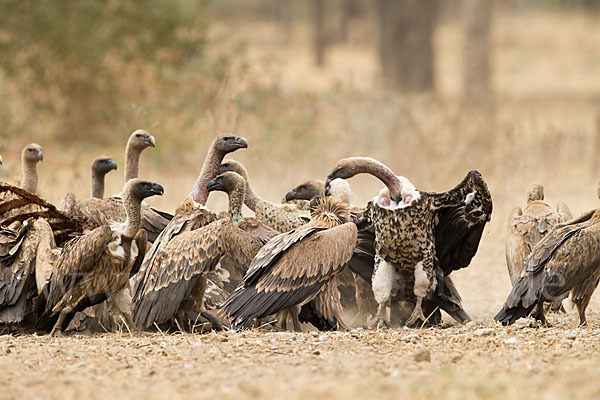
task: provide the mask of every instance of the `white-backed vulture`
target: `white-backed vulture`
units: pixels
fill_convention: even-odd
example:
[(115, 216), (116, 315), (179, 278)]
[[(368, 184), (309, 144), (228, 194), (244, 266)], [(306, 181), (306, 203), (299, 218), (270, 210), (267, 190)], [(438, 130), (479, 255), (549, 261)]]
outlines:
[(245, 205), (254, 212), (257, 219), (266, 225), (280, 232), (285, 232), (305, 224), (309, 221), (309, 214), (304, 211), (292, 211), (290, 205), (284, 204), (282, 205), (269, 202), (256, 194), (252, 188), (249, 179), (248, 172), (242, 164), (232, 159), (229, 159), (222, 163), (219, 169), (219, 173), (223, 173), (229, 171), (235, 172), (243, 176), (247, 183), (245, 198)]
[[(208, 196), (208, 191), (204, 192), (198, 185), (206, 184), (216, 176), (220, 165), (225, 155), (236, 150), (249, 147), (246, 138), (226, 135), (215, 138), (208, 151), (200, 173), (193, 186), (192, 193), (183, 200), (177, 208), (175, 216), (161, 233), (148, 251), (140, 270), (133, 278), (133, 308), (140, 307), (135, 304), (141, 301), (141, 294), (148, 278), (152, 275), (150, 269), (159, 267), (156, 263), (156, 255), (162, 252), (169, 242), (181, 234), (201, 228), (217, 220), (217, 215), (204, 207)], [(201, 309), (192, 309), (188, 310), (180, 309), (179, 314), (189, 311), (199, 314)], [(203, 288), (194, 288), (191, 293), (201, 292)], [(195, 300), (186, 298), (186, 303), (194, 304)]]
[[(139, 328), (148, 328), (155, 324), (162, 324), (176, 317), (180, 327), (186, 326), (189, 321), (193, 321), (197, 318), (181, 315), (183, 310), (201, 309), (200, 314), (215, 324), (219, 325), (215, 318), (204, 312), (203, 302), (208, 272), (215, 269), (221, 258), (228, 255), (243, 276), (253, 257), (268, 240), (278, 233), (252, 218), (242, 218), (241, 212), (246, 184), (244, 178), (233, 172), (225, 172), (207, 183), (208, 191), (223, 191), (228, 193), (230, 218), (220, 219), (199, 229), (183, 233), (174, 238), (155, 255), (153, 265), (146, 269), (142, 285), (138, 285), (134, 297), (134, 318)], [(185, 299), (190, 299), (196, 304), (188, 304), (181, 307)]]
[(147, 241), (146, 233), (141, 227), (141, 202), (147, 197), (164, 194), (164, 190), (159, 184), (139, 179), (131, 179), (124, 185), (123, 197), (128, 219), (124, 224), (103, 225), (84, 235), (69, 241), (62, 249), (54, 262), (52, 273), (43, 293), (45, 301), (44, 311), (37, 323), (37, 328), (44, 330), (52, 327), (51, 335), (61, 333), (68, 325), (74, 314), (88, 307), (101, 303), (127, 286), (130, 274), (134, 270), (139, 267), (143, 258)]
[(37, 194), (38, 186), (38, 177), (37, 166), (38, 162), (43, 161), (43, 156), (42, 147), (35, 143), (31, 143), (23, 148), (21, 157), (22, 165), (22, 176), (21, 187), (33, 194)]
[(581, 325), (587, 325), (585, 310), (596, 287), (600, 278), (600, 210), (593, 210), (580, 217), (558, 225), (541, 240), (536, 245), (531, 252), (526, 263), (524, 272), (514, 285), (501, 311), (495, 316), (495, 320), (500, 321), (503, 325), (512, 324), (519, 318), (528, 316), (536, 307), (533, 316), (542, 323), (546, 323), (543, 307), (543, 302), (552, 302), (563, 297), (571, 290), (571, 300), (577, 306)]
[(574, 218), (565, 203), (559, 203), (557, 211), (553, 210), (548, 204), (544, 202), (544, 190), (542, 186), (538, 184), (532, 184), (527, 189), (527, 204), (523, 211), (519, 206), (516, 206), (509, 215), (506, 244), (506, 260), (509, 274), (512, 285), (516, 282), (524, 268), (527, 258), (534, 247), (555, 225)]
[(356, 241), (357, 228), (351, 220), (349, 211), (347, 206), (329, 197), (317, 199), (316, 204), (311, 210), (311, 222), (293, 230), (278, 235), (272, 239), (261, 249), (253, 260), (241, 286), (233, 293), (223, 306), (224, 314), (231, 319), (233, 329), (248, 328), (255, 318), (262, 318), (289, 309), (294, 309), (294, 327), (297, 331), (300, 326), (297, 317), (300, 307), (314, 300), (314, 305), (320, 315), (330, 323), (340, 327), (344, 326), (341, 316), (342, 312), (336, 281), (336, 277), (351, 257)]
[[(126, 218), (126, 212), (121, 195), (119, 194), (104, 199), (93, 197), (89, 199), (76, 202), (77, 206), (70, 210), (74, 215), (81, 215), (94, 222), (98, 226), (109, 224), (116, 222), (125, 222)], [(137, 130), (131, 134), (128, 140), (125, 153), (125, 179), (129, 180), (138, 176), (140, 155), (143, 150), (149, 147), (154, 147), (156, 143), (154, 137), (147, 132), (142, 130)], [(142, 228), (147, 232), (149, 241), (153, 242), (169, 222), (172, 216), (166, 212), (155, 209), (144, 203), (142, 205)]]
[[(422, 311), (429, 311), (428, 301), (433, 302), (461, 323), (470, 319), (462, 308), (460, 297), (453, 284), (446, 279), (451, 272), (468, 266), (477, 250), (483, 229), (490, 218), (492, 210), (491, 196), (480, 173), (472, 170), (460, 184), (447, 192), (437, 193), (418, 191), (406, 178), (396, 176), (388, 167), (376, 160), (366, 157), (352, 157), (338, 162), (327, 178), (327, 184), (337, 178), (347, 179), (361, 173), (368, 173), (380, 179), (387, 187), (367, 205), (366, 217), (373, 225), (375, 236), (375, 266), (372, 281), (373, 292), (379, 305), (377, 316), (379, 323), (383, 323), (383, 309), (395, 292), (399, 293), (415, 304), (405, 324), (409, 326), (419, 326), (429, 320)], [(436, 314), (433, 306), (429, 316)]]

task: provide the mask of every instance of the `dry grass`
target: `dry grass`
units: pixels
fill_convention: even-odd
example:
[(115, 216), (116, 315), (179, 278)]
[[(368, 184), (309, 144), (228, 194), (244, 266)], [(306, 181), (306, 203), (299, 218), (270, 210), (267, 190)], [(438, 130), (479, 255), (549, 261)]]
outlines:
[[(333, 48), (324, 70), (313, 67), (307, 47), (307, 33), (302, 27), (294, 31), (290, 43), (283, 43), (272, 24), (230, 24), (214, 20), (212, 30), (213, 40), (225, 47), (241, 40), (247, 42), (246, 68), (241, 68), (219, 87), (208, 110), (194, 103), (182, 110), (151, 106), (133, 109), (129, 120), (114, 122), (109, 146), (87, 144), (74, 137), (71, 143), (55, 143), (44, 139), (44, 128), (37, 125), (17, 140), (0, 144), (5, 163), (1, 176), (11, 176), (18, 172), (18, 149), (32, 139), (44, 145), (45, 155), (41, 194), (57, 202), (68, 189), (86, 197), (88, 188), (88, 162), (99, 153), (111, 155), (122, 165), (122, 149), (113, 143), (124, 142), (134, 128), (146, 128), (157, 137), (158, 147), (144, 152), (141, 172), (166, 186), (166, 195), (151, 202), (170, 211), (189, 191), (214, 132), (231, 131), (249, 138), (250, 148), (231, 155), (247, 165), (256, 191), (275, 202), (291, 187), (308, 178), (325, 176), (337, 159), (353, 155), (369, 155), (381, 160), (425, 190), (444, 190), (453, 186), (473, 167), (482, 171), (494, 198), (494, 214), (472, 266), (455, 274), (468, 313), (495, 331), (489, 336), (474, 335), (479, 326), (418, 331), (363, 332), (325, 335), (323, 339), (306, 335), (256, 333), (132, 338), (115, 335), (87, 338), (0, 337), (0, 351), (13, 350), (0, 360), (4, 372), (0, 380), (8, 397), (134, 397), (182, 397), (192, 393), (200, 397), (363, 397), (366, 392), (377, 398), (407, 397), (490, 398), (598, 398), (598, 294), (590, 305), (591, 328), (576, 330), (574, 317), (556, 321), (552, 329), (494, 328), (490, 322), (510, 289), (504, 259), (505, 218), (512, 207), (523, 204), (525, 186), (535, 181), (545, 185), (548, 202), (567, 201), (575, 216), (596, 206), (597, 159), (600, 129), (595, 122), (600, 110), (600, 25), (597, 17), (574, 13), (535, 13), (523, 15), (498, 14), (493, 29), (496, 100), (490, 108), (467, 110), (460, 103), (460, 30), (455, 21), (445, 21), (436, 35), (438, 87), (436, 95), (407, 97), (380, 88), (373, 50), (362, 43)], [(381, 186), (369, 176), (353, 178), (354, 204), (364, 204)], [(411, 359), (418, 342), (432, 349), (432, 363), (416, 363)], [(108, 193), (119, 191), (123, 179), (113, 172), (108, 179)], [(225, 209), (224, 195), (212, 194), (209, 207)], [(47, 376), (58, 376), (52, 383), (46, 383)], [(516, 336), (515, 344), (504, 342)]]

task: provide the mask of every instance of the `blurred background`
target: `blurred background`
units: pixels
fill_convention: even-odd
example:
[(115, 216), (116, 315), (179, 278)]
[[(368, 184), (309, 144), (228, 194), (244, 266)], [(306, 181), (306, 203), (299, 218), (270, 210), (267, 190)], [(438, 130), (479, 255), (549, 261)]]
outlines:
[[(250, 147), (231, 156), (245, 163), (257, 193), (277, 203), (288, 189), (309, 178), (324, 178), (338, 159), (354, 155), (374, 156), (423, 190), (444, 191), (457, 184), (471, 168), (481, 170), (494, 196), (494, 215), (473, 267), (458, 274), (469, 313), (493, 313), (508, 292), (509, 282), (504, 261), (504, 237), (508, 212), (516, 205), (525, 205), (525, 187), (534, 181), (545, 185), (548, 202), (566, 201), (575, 215), (598, 206), (595, 189), (600, 176), (597, 156), (600, 149), (600, 0), (284, 0), (198, 0), (148, 1), (0, 0), (0, 150), (5, 162), (0, 179), (19, 177), (21, 147), (32, 141), (43, 145), (45, 158), (41, 166), (40, 195), (57, 203), (69, 189), (82, 198), (89, 195), (89, 164), (97, 154), (111, 155), (119, 164), (119, 172), (107, 175), (107, 194), (121, 191), (124, 146), (131, 131), (144, 128), (156, 137), (157, 147), (142, 154), (141, 175), (164, 184), (166, 195), (151, 202), (170, 211), (189, 193), (211, 140), (222, 131), (247, 137)], [(355, 204), (364, 205), (382, 186), (376, 179), (363, 176), (351, 179)], [(224, 195), (213, 194), (208, 206), (225, 209)], [(500, 293), (484, 304), (475, 301), (481, 292)]]

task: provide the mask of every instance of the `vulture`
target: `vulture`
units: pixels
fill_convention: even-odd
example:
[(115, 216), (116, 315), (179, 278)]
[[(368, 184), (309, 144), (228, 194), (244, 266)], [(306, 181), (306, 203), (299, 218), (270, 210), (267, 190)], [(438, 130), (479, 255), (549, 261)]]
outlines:
[(513, 285), (517, 280), (524, 268), (528, 256), (536, 244), (555, 226), (560, 223), (574, 218), (565, 203), (558, 203), (557, 211), (553, 210), (549, 205), (544, 202), (544, 187), (538, 184), (534, 184), (527, 188), (527, 205), (524, 210), (517, 206), (512, 211), (509, 216), (508, 225), (508, 230), (506, 242), (506, 260), (511, 281)]
[(229, 171), (233, 171), (244, 177), (247, 183), (246, 188), (245, 202), (246, 206), (254, 212), (257, 219), (266, 225), (280, 232), (286, 232), (302, 225), (306, 224), (309, 220), (308, 214), (303, 211), (294, 211), (289, 204), (278, 205), (270, 202), (262, 198), (255, 193), (250, 183), (247, 171), (242, 164), (232, 159), (229, 159), (222, 163), (219, 169), (219, 173), (223, 173)]
[[(123, 199), (119, 193), (117, 195), (104, 199), (93, 196), (89, 199), (76, 202), (76, 207), (68, 207), (73, 204), (74, 199), (66, 199), (63, 202), (74, 215), (84, 217), (92, 221), (98, 226), (109, 224), (116, 222), (125, 222), (126, 218), (126, 212)], [(126, 180), (137, 178), (139, 169), (139, 159), (142, 151), (146, 148), (155, 146), (155, 138), (147, 132), (142, 130), (137, 130), (131, 134), (126, 146), (125, 157), (125, 176)], [(147, 232), (149, 241), (153, 242), (160, 233), (169, 222), (172, 217), (170, 214), (153, 208), (142, 202), (142, 228)], [(68, 197), (73, 197), (71, 193)], [(92, 179), (92, 185), (95, 183)]]
[[(557, 225), (539, 241), (531, 251), (525, 264), (525, 268), (515, 283), (502, 309), (494, 318), (504, 325), (510, 325), (520, 318), (530, 315), (542, 323), (547, 323), (544, 314), (543, 303), (561, 300), (571, 291), (571, 301), (577, 306), (581, 326), (587, 325), (585, 311), (600, 278), (600, 209), (588, 211), (580, 217)], [(600, 186), (598, 192), (600, 198)]]
[[(175, 215), (150, 248), (139, 271), (133, 278), (133, 307), (134, 311), (139, 308), (145, 286), (150, 285), (147, 280), (156, 275), (162, 267), (156, 260), (156, 256), (161, 253), (166, 246), (179, 235), (201, 228), (217, 220), (217, 215), (209, 210), (204, 206), (208, 197), (208, 192), (206, 188), (202, 189), (202, 185), (206, 186), (216, 176), (220, 165), (225, 155), (236, 150), (249, 147), (246, 139), (238, 136), (225, 135), (216, 138), (212, 143), (209, 149), (200, 173), (194, 184), (191, 194), (184, 199), (177, 208)], [(187, 304), (193, 304), (194, 300), (183, 302), (178, 314), (182, 314), (186, 311), (192, 311), (200, 314), (200, 309), (185, 310)], [(217, 287), (208, 282), (205, 297), (209, 298), (209, 302), (213, 302), (213, 292), (207, 290)], [(221, 293), (214, 293), (215, 297), (221, 297)], [(192, 292), (196, 292), (202, 288), (192, 289)], [(214, 303), (220, 303), (215, 298)]]
[(233, 330), (249, 328), (255, 318), (260, 318), (291, 309), (294, 317), (294, 327), (297, 331), (300, 327), (298, 315), (302, 306), (311, 303), (321, 317), (337, 327), (345, 327), (341, 318), (342, 311), (336, 281), (336, 277), (342, 270), (351, 257), (356, 243), (357, 229), (350, 216), (349, 208), (342, 203), (328, 197), (315, 199), (315, 205), (311, 210), (311, 219), (309, 223), (287, 232), (277, 235), (264, 246), (253, 259), (241, 285), (227, 300), (223, 307), (225, 315), (231, 319)]
[(41, 232), (35, 227), (36, 219), (45, 219), (51, 228), (50, 231), (53, 235), (53, 241), (61, 245), (74, 235), (84, 231), (89, 224), (85, 221), (74, 219), (69, 215), (60, 211), (53, 205), (24, 189), (4, 183), (0, 183), (0, 248), (0, 323), (17, 323), (22, 322), (28, 312), (31, 304), (30, 300), (38, 294), (35, 288), (38, 271), (38, 258), (36, 253), (41, 237)]
[(21, 157), (22, 165), (22, 176), (21, 187), (31, 193), (36, 194), (38, 187), (38, 180), (37, 163), (43, 160), (42, 146), (32, 143), (24, 147)]
[(406, 178), (395, 175), (387, 166), (376, 160), (366, 157), (354, 157), (340, 160), (327, 177), (326, 186), (335, 178), (347, 179), (361, 173), (368, 173), (380, 179), (386, 186), (367, 206), (365, 218), (374, 227), (375, 263), (372, 279), (372, 286), (375, 298), (379, 305), (377, 313), (378, 324), (384, 323), (383, 308), (393, 295), (399, 293), (414, 304), (411, 314), (405, 322), (406, 326), (419, 326), (430, 320), (423, 313), (424, 308), (435, 321), (440, 317), (438, 307), (447, 312), (458, 322), (467, 322), (469, 318), (462, 308), (460, 297), (448, 275), (454, 270), (467, 267), (476, 253), (483, 230), (491, 215), (492, 209), (492, 200), (486, 184), (479, 172), (471, 170), (459, 185), (446, 192), (436, 193), (419, 191)]
[[(216, 268), (221, 258), (227, 254), (244, 274), (251, 260), (265, 243), (278, 233), (274, 230), (263, 225), (254, 218), (242, 218), (241, 211), (247, 184), (243, 177), (234, 172), (227, 172), (209, 181), (207, 185), (208, 191), (225, 191), (229, 197), (229, 217), (220, 219), (198, 229), (182, 233), (160, 249), (154, 256), (154, 263), (145, 273), (142, 285), (138, 285), (135, 293), (134, 318), (139, 327), (148, 328), (155, 324), (162, 324), (175, 317), (181, 327), (198, 317), (177, 315), (179, 310), (194, 309), (201, 310), (200, 314), (219, 327), (221, 323), (203, 309), (204, 290), (207, 284), (207, 274)], [(188, 298), (195, 303), (182, 309), (181, 304)]]
[[(105, 175), (109, 172), (117, 169), (117, 165), (115, 161), (105, 156), (100, 156), (93, 160), (91, 167), (91, 198), (98, 199), (104, 198), (105, 179)], [(74, 192), (68, 192), (65, 196), (62, 201), (61, 209), (66, 212), (75, 213), (79, 212), (80, 208), (85, 205), (85, 201), (77, 203), (77, 202)]]
[(51, 335), (61, 334), (68, 325), (75, 313), (105, 301), (110, 296), (116, 294), (127, 286), (130, 273), (139, 268), (145, 252), (147, 240), (146, 232), (142, 229), (142, 219), (141, 202), (147, 197), (164, 194), (164, 190), (159, 184), (139, 179), (131, 179), (125, 185), (123, 191), (123, 200), (127, 215), (126, 222), (103, 225), (82, 236), (77, 237), (66, 243), (54, 259), (52, 271), (48, 282), (43, 289), (43, 298), (40, 302), (43, 312), (36, 326), (37, 329), (46, 330), (52, 326)]
[[(371, 278), (373, 271), (374, 250), (373, 245), (374, 236), (372, 232), (360, 229), (358, 233), (357, 245), (348, 266), (338, 278), (339, 287), (342, 291), (342, 303), (345, 309), (349, 306), (356, 307), (358, 312), (355, 320), (366, 321), (369, 315), (374, 315), (376, 304), (371, 287)], [(330, 182), (326, 192), (324, 181), (312, 179), (304, 182), (287, 192), (285, 197), (286, 201), (310, 200), (316, 197), (328, 195), (348, 205), (351, 203), (351, 192), (349, 183), (342, 179), (335, 179)], [(353, 220), (358, 223), (365, 210), (351, 206)], [(347, 292), (348, 286), (352, 286), (351, 300)], [(355, 305), (350, 302), (355, 300)]]

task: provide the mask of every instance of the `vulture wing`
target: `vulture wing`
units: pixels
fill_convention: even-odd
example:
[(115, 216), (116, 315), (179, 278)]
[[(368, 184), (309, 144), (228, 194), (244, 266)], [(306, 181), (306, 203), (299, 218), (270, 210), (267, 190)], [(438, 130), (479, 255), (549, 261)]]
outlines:
[(353, 223), (346, 223), (329, 229), (310, 224), (302, 226), (292, 231), (276, 236), (260, 250), (254, 259), (241, 287), (236, 290), (224, 305), (225, 312), (238, 327), (246, 327), (256, 318), (264, 317), (298, 304), (303, 304), (313, 299), (342, 269), (351, 257), (356, 243), (357, 230)]
[(526, 249), (521, 232), (519, 221), (522, 221), (522, 209), (517, 206), (511, 212), (508, 219), (508, 228), (505, 251), (507, 265), (511, 282), (514, 285), (524, 267), (525, 261), (531, 249)]

